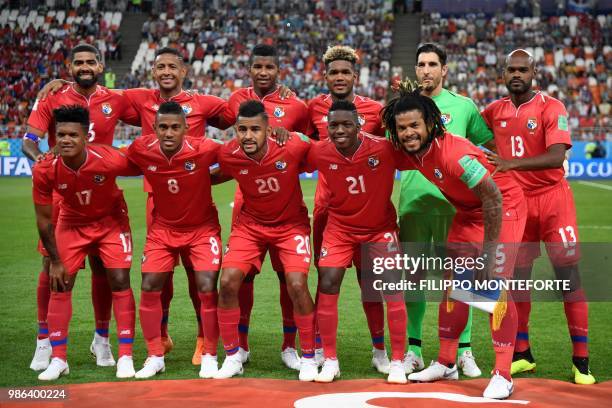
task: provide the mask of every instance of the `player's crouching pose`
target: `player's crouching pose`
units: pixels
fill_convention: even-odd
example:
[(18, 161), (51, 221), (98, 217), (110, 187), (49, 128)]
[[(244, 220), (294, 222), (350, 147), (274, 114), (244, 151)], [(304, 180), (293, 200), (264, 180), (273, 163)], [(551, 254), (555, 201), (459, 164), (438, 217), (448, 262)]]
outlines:
[(289, 295), (293, 303), (294, 317), (298, 331), (302, 353), (299, 376), (300, 381), (313, 381), (318, 373), (314, 357), (314, 304), (308, 289), (307, 279), (311, 258), (309, 238), (310, 230), (307, 209), (304, 204), (298, 176), (311, 144), (306, 136), (295, 134), (282, 148), (270, 139), (272, 129), (269, 125), (264, 105), (260, 101), (250, 100), (240, 105), (236, 127), (237, 137), (222, 148), (219, 157), (221, 172), (236, 179), (242, 192), (244, 202), (233, 226), (224, 256), (221, 276), (218, 309), (219, 327), (226, 355), (223, 365), (215, 377), (219, 379), (227, 378), (243, 373), (243, 362), (239, 350), (239, 340), (238, 325), (240, 317), (238, 293), (245, 275), (253, 268), (260, 269), (263, 256), (267, 250), (276, 252), (282, 264)]
[[(366, 257), (378, 256), (376, 245), (384, 243), (388, 251), (381, 256), (393, 256), (400, 250), (397, 235), (396, 213), (391, 200), (397, 156), (402, 154), (394, 149), (388, 140), (374, 137), (361, 131), (357, 109), (353, 103), (341, 100), (333, 103), (328, 111), (328, 140), (315, 144), (308, 155), (308, 168), (317, 170), (325, 180), (329, 192), (328, 209), (329, 216), (324, 232), (318, 265), (319, 277), (317, 318), (325, 359), (320, 374), (316, 377), (316, 382), (330, 382), (340, 375), (339, 363), (337, 358), (336, 347), (339, 290), (347, 267), (353, 263), (364, 273), (368, 272), (367, 259), (362, 259), (362, 244), (369, 243), (375, 249), (366, 251)], [(392, 359), (389, 370), (388, 381), (392, 383), (407, 383), (402, 361), (406, 344), (406, 310), (402, 293), (383, 292), (383, 296), (387, 304), (387, 318), (391, 341)]]
[[(526, 211), (522, 190), (511, 176), (503, 173), (491, 174), (493, 167), (487, 163), (484, 153), (465, 139), (446, 132), (441, 120), (440, 111), (431, 99), (420, 94), (420, 90), (410, 83), (401, 83), (400, 88), (400, 97), (389, 102), (382, 112), (384, 122), (395, 145), (404, 149), (407, 164), (420, 171), (426, 178), (437, 186), (457, 211), (450, 229), (448, 239), (451, 256), (462, 256), (477, 257), (480, 253), (489, 260), (477, 275), (482, 280), (492, 279), (493, 265), (500, 278), (511, 276), (516, 256), (516, 248), (525, 227)], [(455, 362), (459, 336), (468, 319), (468, 304), (450, 300), (446, 293), (439, 307), (439, 326), (440, 348), (438, 359), (423, 371), (409, 375), (409, 380), (417, 381), (458, 380), (458, 374)], [(517, 324), (516, 308), (508, 293), (507, 301), (500, 300), (500, 313), (490, 317), (492, 337), (496, 358), (493, 377), (484, 392), (484, 397), (502, 399), (511, 395), (513, 388), (510, 370)], [(506, 246), (500, 243), (515, 244)]]
[[(48, 157), (33, 168), (33, 196), (39, 234), (51, 258), (50, 272), (51, 292), (48, 315), (48, 321), (52, 351), (52, 360), (48, 368), (39, 375), (39, 380), (55, 380), (68, 373), (67, 352), (68, 328), (72, 313), (72, 289), (80, 266), (88, 254), (100, 255), (110, 284), (119, 341), (119, 359), (117, 365), (117, 378), (134, 377), (132, 354), (135, 319), (134, 297), (130, 285), (129, 274), (132, 257), (132, 241), (124, 198), (115, 181), (116, 177), (140, 174), (139, 170), (132, 165), (123, 154), (109, 146), (87, 144), (87, 134), (90, 123), (88, 110), (80, 106), (65, 106), (53, 111), (54, 116), (59, 157)], [(54, 230), (51, 219), (52, 206), (52, 195), (54, 191), (61, 196), (58, 223)]]
[(157, 112), (155, 124), (155, 134), (146, 135), (136, 139), (128, 148), (128, 158), (140, 168), (152, 187), (154, 208), (152, 224), (148, 230), (142, 261), (142, 290), (139, 310), (141, 324), (148, 351), (148, 357), (142, 369), (136, 373), (136, 378), (148, 378), (165, 370), (164, 353), (160, 324), (162, 317), (161, 291), (174, 268), (178, 256), (188, 260), (195, 270), (195, 278), (201, 305), (201, 313), (204, 335), (204, 345), (201, 363), (200, 378), (212, 378), (218, 370), (216, 352), (219, 335), (216, 312), (217, 297), (216, 284), (220, 261), (220, 229), (217, 212), (212, 200), (209, 167), (217, 162), (217, 154), (222, 144), (211, 139), (192, 138), (186, 137), (187, 126), (184, 112), (179, 103), (166, 102), (161, 104)]

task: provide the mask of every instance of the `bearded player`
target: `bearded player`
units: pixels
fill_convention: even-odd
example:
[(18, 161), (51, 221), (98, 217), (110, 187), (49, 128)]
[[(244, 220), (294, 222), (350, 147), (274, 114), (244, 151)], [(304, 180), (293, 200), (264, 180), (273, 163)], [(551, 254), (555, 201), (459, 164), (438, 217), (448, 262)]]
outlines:
[[(343, 100), (353, 103), (357, 108), (359, 124), (363, 131), (376, 136), (384, 137), (384, 130), (379, 115), (382, 105), (372, 99), (354, 94), (354, 86), (358, 76), (357, 70), (358, 56), (354, 49), (346, 46), (335, 46), (329, 48), (323, 56), (323, 61), (325, 65), (325, 78), (330, 94), (321, 94), (310, 101), (309, 106), (310, 129), (312, 133), (312, 137), (323, 141), (328, 139), (328, 113), (331, 106), (336, 101)], [(384, 344), (384, 310), (382, 301), (374, 301), (370, 300), (362, 302), (371, 336), (373, 347), (372, 365), (380, 372), (385, 374), (389, 372), (389, 362)], [(313, 246), (316, 264), (320, 253), (323, 234), (327, 221), (327, 204), (329, 193), (325, 179), (319, 176), (315, 197), (315, 204), (313, 212)], [(322, 364), (323, 354), (319, 336), (317, 336), (317, 359)], [(357, 269), (357, 278), (361, 276)]]
[[(524, 229), (526, 213), (521, 189), (510, 176), (502, 173), (492, 174), (494, 167), (487, 163), (483, 152), (464, 138), (447, 133), (442, 122), (440, 112), (433, 100), (422, 95), (419, 87), (409, 83), (401, 83), (400, 96), (388, 102), (383, 111), (382, 116), (394, 144), (405, 152), (405, 167), (419, 170), (430, 182), (434, 183), (457, 210), (448, 235), (449, 256), (475, 259), (482, 256), (484, 265), (477, 273), (481, 280), (490, 280), (495, 272), (498, 278), (506, 278), (511, 276), (517, 252), (517, 246)], [(426, 382), (440, 380), (458, 380), (456, 357), (460, 334), (468, 320), (469, 308), (467, 304), (449, 299), (446, 292), (439, 308), (439, 327), (440, 349), (437, 360), (424, 370), (408, 376), (408, 380)], [(510, 374), (510, 368), (517, 322), (516, 309), (510, 295), (506, 293), (506, 299), (501, 299), (495, 313), (490, 316), (491, 331), (496, 358), (492, 379), (482, 395), (488, 398), (504, 399), (512, 394), (514, 387)]]
[[(540, 241), (544, 242), (556, 275), (558, 279), (571, 280), (571, 289), (563, 292), (564, 308), (573, 349), (572, 366), (575, 384), (592, 384), (596, 382), (589, 369), (588, 338), (588, 304), (580, 284), (578, 268), (578, 231), (575, 206), (572, 191), (564, 176), (563, 164), (567, 150), (572, 146), (569, 132), (567, 111), (561, 101), (531, 89), (536, 72), (534, 58), (526, 50), (518, 49), (510, 53), (505, 60), (504, 79), (510, 96), (494, 102), (485, 109), (483, 116), (494, 132), (500, 155), (488, 154), (489, 161), (501, 172), (508, 172), (514, 176), (524, 191), (528, 209), (527, 226), (522, 240), (525, 244), (515, 270), (516, 279), (530, 279), (534, 261), (540, 254)], [(521, 301), (517, 302), (518, 318), (518, 330), (512, 366), (513, 374), (536, 369), (536, 364), (530, 349), (528, 327), (531, 304), (529, 294), (521, 293)]]
[(221, 379), (243, 374), (243, 359), (240, 354), (239, 329), (240, 312), (238, 294), (244, 278), (253, 268), (260, 270), (263, 257), (268, 250), (276, 253), (281, 264), (292, 305), (302, 351), (299, 376), (300, 381), (313, 381), (317, 374), (317, 367), (314, 357), (314, 304), (309, 292), (307, 279), (310, 263), (310, 227), (307, 209), (303, 202), (299, 176), (305, 158), (310, 148), (309, 138), (294, 133), (284, 146), (280, 146), (270, 138), (272, 131), (264, 106), (260, 101), (251, 100), (240, 105), (236, 127), (237, 137), (224, 146), (219, 156), (221, 173), (232, 176), (238, 183), (243, 195), (244, 202), (233, 226), (224, 256), (220, 281), (218, 311), (219, 327), (226, 355), (224, 362), (215, 378)]
[[(280, 65), (277, 50), (269, 45), (259, 44), (252, 49), (249, 72), (253, 86), (239, 89), (233, 92), (228, 101), (228, 108), (226, 112), (225, 121), (233, 124), (237, 117), (239, 106), (247, 100), (259, 100), (264, 106), (269, 119), (269, 124), (277, 138), (281, 134), (285, 136), (287, 132), (299, 132), (308, 135), (308, 109), (305, 103), (293, 95), (284, 96), (282, 87), (278, 83)], [(279, 279), (280, 297), (283, 325), (283, 343), (281, 347), (281, 359), (286, 366), (292, 369), (299, 370), (300, 362), (295, 343), (297, 329), (293, 317), (293, 305), (288, 293), (281, 262), (274, 251), (270, 255), (273, 268), (276, 272)], [(260, 271), (252, 270), (243, 280), (239, 295), (241, 313), (239, 327), (241, 352), (245, 362), (249, 359), (249, 352), (248, 336), (250, 317), (253, 304), (253, 285), (256, 274)], [(238, 189), (235, 196), (231, 219), (235, 220), (241, 209), (242, 203), (242, 195)]]
[[(132, 350), (134, 335), (135, 313), (134, 297), (130, 285), (129, 273), (132, 259), (132, 242), (126, 207), (122, 192), (116, 185), (115, 177), (141, 174), (139, 170), (132, 165), (123, 154), (109, 146), (87, 144), (90, 121), (88, 109), (80, 106), (64, 106), (53, 111), (59, 158), (48, 156), (33, 167), (33, 194), (38, 229), (42, 241), (49, 254), (50, 262), (49, 274), (51, 290), (48, 314), (49, 338), (52, 349), (52, 360), (48, 367), (37, 377), (41, 380), (54, 380), (69, 373), (67, 357), (68, 329), (72, 314), (72, 289), (80, 266), (89, 253), (100, 255), (112, 293), (112, 302), (116, 319), (119, 345), (119, 359), (117, 363), (117, 378), (134, 377)], [(60, 196), (59, 213), (56, 226), (52, 217), (53, 192)]]
[[(89, 44), (79, 44), (71, 50), (68, 69), (75, 81), (73, 84), (62, 85), (58, 92), (36, 101), (28, 120), (28, 128), (23, 140), (23, 153), (33, 161), (40, 161), (43, 155), (39, 148), (39, 142), (47, 132), (49, 149), (56, 145), (56, 124), (53, 117), (53, 110), (64, 105), (79, 105), (89, 108), (90, 123), (87, 131), (89, 142), (112, 145), (116, 125), (120, 120), (133, 125), (139, 125), (138, 116), (124, 98), (97, 84), (98, 77), (104, 70), (99, 51)], [(96, 322), (94, 336), (90, 349), (96, 360), (97, 366), (114, 366), (115, 364), (108, 338), (112, 304), (112, 296), (104, 268), (99, 257), (90, 253), (89, 258), (92, 274), (92, 300)], [(43, 269), (39, 275), (37, 291), (37, 310), (39, 327), (36, 352), (30, 366), (34, 370), (43, 370), (47, 368), (51, 354), (47, 321), (48, 305), (51, 292), (49, 288), (49, 260), (47, 250), (39, 244), (39, 250), (43, 256)], [(57, 207), (54, 211), (54, 222), (58, 213)], [(55, 198), (60, 198), (56, 193)]]

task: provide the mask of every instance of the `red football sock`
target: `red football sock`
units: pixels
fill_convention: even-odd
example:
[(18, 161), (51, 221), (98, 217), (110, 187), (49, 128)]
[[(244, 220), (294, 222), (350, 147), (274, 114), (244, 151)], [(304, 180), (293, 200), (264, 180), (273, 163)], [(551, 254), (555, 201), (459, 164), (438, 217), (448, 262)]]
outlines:
[(198, 294), (200, 302), (200, 314), (203, 325), (203, 331), (204, 343), (203, 354), (209, 354), (213, 356), (217, 354), (217, 346), (219, 338), (219, 328), (217, 312), (217, 291), (203, 293), (199, 292)]
[(238, 334), (238, 326), (240, 319), (240, 315), (241, 313), (240, 308), (235, 308), (227, 309), (217, 308), (217, 312), (219, 327), (219, 329), (226, 355), (232, 355), (239, 351), (240, 341)]
[(338, 303), (339, 295), (330, 295), (322, 293), (319, 293), (319, 299), (317, 314), (317, 319), (325, 357), (326, 358), (336, 359), (337, 357), (336, 347), (338, 320)]
[(315, 296), (314, 304), (315, 316), (314, 328), (315, 336), (315, 349), (322, 349), (322, 344), (320, 336), (317, 313), (319, 301), (319, 294), (318, 287)]
[(382, 302), (367, 302), (362, 302), (363, 309), (365, 313), (368, 326), (371, 336), (373, 347), (382, 350), (385, 348), (384, 337), (384, 321), (385, 317), (384, 306)]
[(203, 330), (201, 314), (201, 304), (199, 294), (195, 280), (195, 273), (193, 269), (190, 268), (186, 270), (188, 281), (188, 286), (189, 294), (195, 313), (198, 328), (197, 329), (197, 337), (203, 337)]
[(390, 337), (391, 347), (391, 352), (392, 360), (403, 360), (406, 347), (407, 312), (406, 311), (406, 307), (401, 294), (399, 296), (399, 300), (387, 300), (387, 319)]
[(438, 362), (445, 365), (454, 364), (456, 359), (459, 337), (467, 322), (469, 313), (469, 306), (463, 303), (455, 301), (447, 301), (446, 294), (439, 306), (438, 327), (440, 343)]
[(314, 358), (314, 321), (315, 319), (314, 312), (311, 313), (306, 315), (299, 315), (296, 313), (294, 313), (294, 318), (298, 329), (301, 349), (303, 358)]
[(159, 323), (162, 317), (161, 296), (161, 292), (157, 291), (150, 292), (142, 291), (141, 296), (139, 310), (140, 321), (144, 338), (147, 345), (148, 355), (151, 356), (164, 356), (164, 348), (161, 342), (161, 332)]
[(103, 337), (109, 337), (109, 328), (112, 310), (112, 304), (113, 296), (106, 274), (97, 274), (92, 271), (91, 280), (92, 287), (91, 291), (93, 308), (95, 317), (95, 329), (97, 334)]
[[(280, 294), (280, 301), (283, 324), (283, 342), (281, 350), (285, 350), (287, 348), (297, 348), (295, 343), (297, 327), (294, 318), (293, 303), (288, 293), (286, 283), (284, 282), (279, 282)], [(301, 340), (301, 333), (300, 338)]]
[(47, 318), (50, 334), (49, 338), (52, 348), (52, 357), (58, 357), (66, 362), (69, 323), (72, 315), (72, 292), (52, 292), (50, 296), (49, 307)]
[(135, 332), (135, 302), (133, 292), (131, 288), (121, 291), (112, 292), (112, 300), (114, 313), (116, 322), (119, 347), (119, 357), (124, 356), (131, 356)]
[(517, 325), (517, 312), (515, 304), (512, 300), (507, 300), (506, 312), (497, 331), (493, 329), (493, 315), (489, 317), (492, 339), (495, 352), (495, 366), (494, 371), (499, 371), (499, 374), (508, 380), (511, 380), (510, 372), (515, 345), (514, 342), (516, 337)]
[(163, 288), (161, 292), (161, 298), (160, 296), (162, 315), (160, 316), (161, 326), (161, 337), (168, 337), (168, 333), (169, 311), (171, 301), (173, 297), (173, 278), (174, 272), (170, 272), (167, 278)]
[(583, 290), (581, 289), (568, 293), (564, 293), (564, 308), (573, 348), (573, 357), (588, 357), (588, 305)]
[(530, 348), (529, 337), (529, 322), (531, 307), (531, 302), (515, 302), (515, 305), (517, 313), (517, 331), (515, 347), (515, 352), (522, 352)]
[(251, 311), (252, 311), (254, 300), (254, 294), (253, 281), (249, 282), (243, 281), (238, 294), (239, 300), (240, 316), (238, 328), (240, 343), (240, 347), (247, 351), (249, 350), (248, 335)]
[(50, 299), (50, 294), (49, 275), (45, 271), (41, 271), (38, 276), (37, 297), (37, 309), (38, 331), (38, 339), (43, 339), (49, 337), (48, 323), (47, 322), (48, 307)]

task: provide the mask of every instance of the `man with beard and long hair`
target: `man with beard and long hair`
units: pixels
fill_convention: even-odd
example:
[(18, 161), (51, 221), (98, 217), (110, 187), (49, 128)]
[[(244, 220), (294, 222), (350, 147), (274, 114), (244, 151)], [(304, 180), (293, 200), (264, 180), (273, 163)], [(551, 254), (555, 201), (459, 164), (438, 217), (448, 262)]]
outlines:
[[(544, 242), (557, 278), (571, 281), (571, 289), (563, 292), (564, 308), (573, 349), (572, 366), (575, 384), (592, 384), (596, 382), (589, 369), (588, 336), (588, 305), (579, 279), (578, 264), (580, 256), (577, 246), (579, 241), (575, 204), (570, 186), (565, 179), (563, 166), (566, 152), (572, 146), (568, 124), (568, 114), (562, 102), (531, 88), (536, 72), (533, 56), (525, 50), (516, 49), (507, 56), (503, 75), (509, 96), (494, 102), (485, 109), (483, 116), (494, 132), (499, 155), (488, 153), (489, 162), (497, 167), (497, 171), (512, 174), (523, 189), (528, 209), (527, 223), (522, 240), (524, 244), (515, 269), (515, 278), (520, 279), (530, 279), (534, 261), (540, 254), (540, 241)], [(530, 349), (528, 327), (531, 304), (529, 294), (521, 293), (516, 305), (518, 313), (518, 327), (512, 366), (512, 374), (535, 370), (536, 364)]]
[[(90, 121), (88, 131), (88, 142), (108, 145), (112, 145), (115, 127), (120, 120), (133, 125), (139, 125), (138, 116), (125, 98), (97, 84), (98, 77), (104, 70), (99, 51), (90, 44), (79, 44), (71, 50), (70, 61), (67, 67), (75, 82), (65, 84), (55, 93), (36, 101), (27, 122), (28, 126), (23, 139), (23, 153), (32, 160), (40, 161), (44, 155), (39, 148), (39, 141), (47, 132), (49, 149), (56, 145), (55, 125), (53, 110), (64, 105), (78, 105), (88, 108)], [(89, 259), (92, 272), (92, 299), (95, 317), (95, 333), (91, 348), (98, 366), (115, 366), (108, 339), (109, 322), (111, 317), (112, 297), (111, 289), (108, 283), (105, 270), (99, 257), (90, 255)], [(50, 296), (49, 275), (49, 255), (39, 240), (38, 250), (43, 257), (43, 266), (38, 278), (37, 295), (38, 335), (36, 350), (30, 368), (37, 371), (47, 369), (51, 355), (51, 347), (47, 322), (47, 315)], [(54, 194), (54, 222), (57, 218), (59, 198)]]

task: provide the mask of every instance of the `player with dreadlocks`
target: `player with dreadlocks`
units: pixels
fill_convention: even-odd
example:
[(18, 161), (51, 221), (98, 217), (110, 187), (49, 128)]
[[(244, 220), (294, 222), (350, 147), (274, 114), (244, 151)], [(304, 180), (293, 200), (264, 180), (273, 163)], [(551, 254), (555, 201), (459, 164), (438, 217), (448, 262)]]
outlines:
[[(491, 279), (494, 273), (501, 278), (511, 275), (516, 255), (516, 245), (504, 244), (519, 242), (525, 225), (526, 213), (522, 191), (513, 178), (501, 173), (493, 174), (494, 167), (488, 164), (484, 153), (464, 138), (448, 133), (443, 124), (440, 112), (433, 100), (421, 94), (419, 86), (407, 81), (400, 84), (400, 95), (388, 102), (381, 113), (383, 121), (394, 145), (405, 152), (406, 166), (420, 171), (428, 180), (436, 185), (457, 211), (448, 234), (449, 256), (484, 258), (484, 266), (474, 272), (479, 280)], [(509, 397), (514, 389), (510, 373), (517, 320), (515, 305), (508, 294), (503, 293), (490, 320), (494, 348), (496, 355), (494, 374), (484, 393), (484, 397), (501, 399)], [(439, 306), (439, 328), (440, 348), (438, 359), (421, 372), (409, 374), (408, 380), (426, 382), (444, 379), (458, 379), (457, 367), (455, 363), (459, 337), (468, 319), (468, 305), (450, 299), (447, 292)]]

